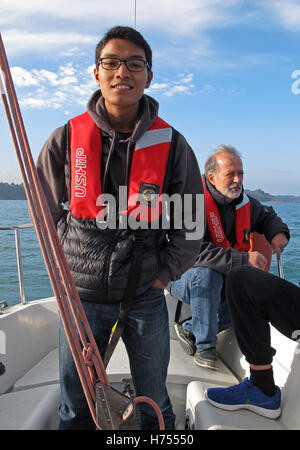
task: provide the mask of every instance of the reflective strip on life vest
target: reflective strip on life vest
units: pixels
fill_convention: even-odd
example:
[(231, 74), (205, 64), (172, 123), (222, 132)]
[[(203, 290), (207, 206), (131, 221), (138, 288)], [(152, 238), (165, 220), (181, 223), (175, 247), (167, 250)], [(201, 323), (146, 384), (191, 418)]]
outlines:
[[(133, 156), (129, 183), (128, 202), (128, 209), (126, 213), (132, 217), (142, 222), (152, 222), (157, 220), (161, 214), (162, 208), (162, 197), (161, 197), (169, 153), (172, 136), (172, 128), (161, 121), (160, 125), (168, 128), (163, 128), (146, 131), (142, 137), (137, 141)], [(142, 176), (140, 168), (142, 168)]]
[(160, 144), (164, 142), (171, 142), (172, 134), (172, 128), (166, 128), (162, 129), (158, 129), (146, 131), (143, 136), (139, 139), (137, 140), (135, 148), (135, 151), (148, 147)]
[(244, 251), (250, 251), (250, 231), (251, 227), (250, 220), (250, 202), (248, 196), (244, 194), (243, 200), (240, 204), (236, 205), (236, 211), (235, 216), (236, 218), (235, 223), (236, 243), (234, 246), (237, 250)]

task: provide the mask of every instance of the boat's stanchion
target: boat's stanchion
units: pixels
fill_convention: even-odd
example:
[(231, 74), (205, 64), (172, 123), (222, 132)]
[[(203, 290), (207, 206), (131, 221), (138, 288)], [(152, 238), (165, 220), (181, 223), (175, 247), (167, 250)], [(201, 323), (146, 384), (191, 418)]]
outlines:
[(23, 278), (22, 264), (21, 255), (20, 243), (19, 234), (19, 230), (17, 227), (14, 229), (15, 239), (16, 252), (17, 260), (18, 275), (19, 283), (19, 287), (21, 304), (25, 306), (26, 301), (25, 300), (25, 296)]
[(277, 254), (277, 260), (278, 274), (280, 278), (284, 278), (284, 275), (282, 263), (281, 259), (280, 254)]

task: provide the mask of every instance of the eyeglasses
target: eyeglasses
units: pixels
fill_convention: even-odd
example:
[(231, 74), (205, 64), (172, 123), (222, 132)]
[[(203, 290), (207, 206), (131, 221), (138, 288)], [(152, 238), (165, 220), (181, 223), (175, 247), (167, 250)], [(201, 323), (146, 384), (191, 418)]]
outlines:
[(97, 65), (101, 65), (103, 69), (110, 70), (116, 70), (120, 68), (121, 63), (124, 63), (129, 71), (136, 72), (142, 72), (144, 69), (146, 65), (149, 70), (150, 70), (150, 68), (148, 62), (144, 60), (140, 59), (128, 59), (130, 60), (115, 58), (106, 57), (102, 58), (97, 59)]

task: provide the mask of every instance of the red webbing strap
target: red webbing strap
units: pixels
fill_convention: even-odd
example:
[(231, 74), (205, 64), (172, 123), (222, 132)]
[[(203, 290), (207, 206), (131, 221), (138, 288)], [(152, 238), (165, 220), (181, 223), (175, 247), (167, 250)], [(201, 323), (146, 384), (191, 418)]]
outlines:
[[(0, 93), (21, 172), (23, 183), (36, 232), (53, 291), (56, 298), (60, 315), (82, 386), (92, 417), (97, 427), (102, 429), (102, 424), (97, 423), (96, 398), (96, 382), (110, 388), (109, 381), (99, 351), (88, 322), (66, 261), (44, 193), (32, 156), (11, 74), (0, 32)], [(134, 399), (134, 403), (142, 401), (149, 403), (157, 412), (161, 429), (164, 429), (161, 413), (156, 404), (150, 399), (142, 397)]]

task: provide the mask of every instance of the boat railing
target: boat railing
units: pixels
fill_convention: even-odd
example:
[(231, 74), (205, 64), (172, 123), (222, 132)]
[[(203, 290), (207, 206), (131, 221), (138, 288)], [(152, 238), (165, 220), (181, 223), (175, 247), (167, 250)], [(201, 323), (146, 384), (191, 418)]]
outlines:
[[(22, 265), (22, 261), (20, 241), (20, 230), (26, 229), (34, 227), (32, 223), (29, 224), (13, 225), (2, 227), (0, 227), (0, 231), (11, 230), (9, 231), (14, 231), (15, 239), (15, 244), (17, 263), (18, 277), (19, 285), (20, 301), (22, 305), (25, 305), (26, 301), (25, 297), (24, 284)], [(283, 273), (283, 269), (280, 257), (277, 262), (278, 268), (279, 276), (283, 278), (284, 277)], [(0, 302), (0, 311), (7, 307), (7, 302)], [(299, 231), (300, 228), (290, 228), (290, 231)], [(300, 280), (299, 283), (300, 286)]]
[[(31, 223), (29, 224), (13, 225), (2, 227), (0, 227), (0, 231), (5, 231), (9, 230), (14, 231), (15, 241), (15, 245), (17, 261), (18, 278), (19, 284), (20, 301), (22, 305), (25, 305), (26, 301), (25, 296), (24, 285), (22, 265), (21, 249), (20, 242), (20, 230), (25, 229), (32, 228), (33, 224)], [(2, 305), (1, 309), (5, 309), (5, 302), (3, 302), (3, 307)]]

